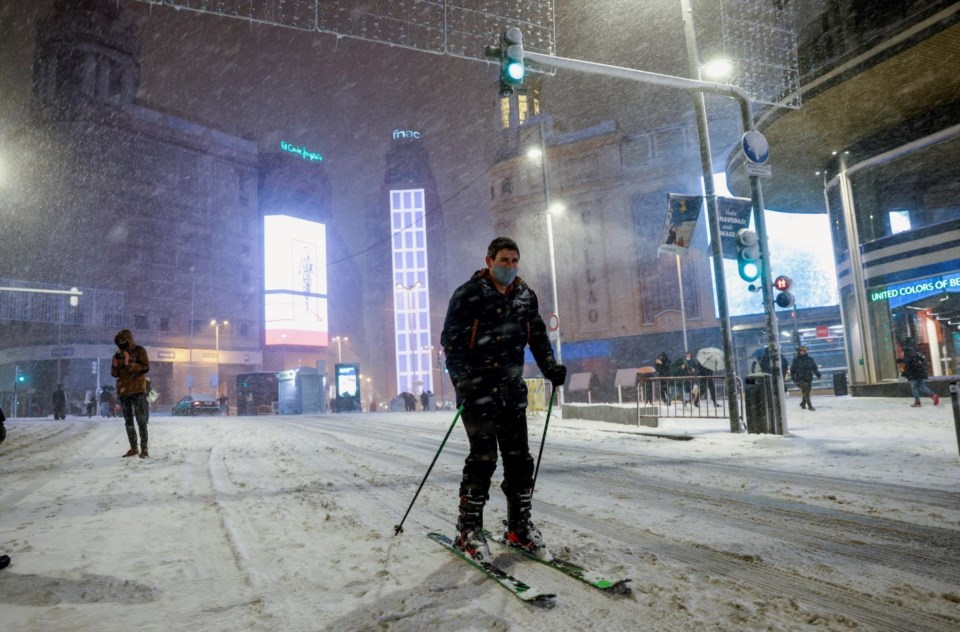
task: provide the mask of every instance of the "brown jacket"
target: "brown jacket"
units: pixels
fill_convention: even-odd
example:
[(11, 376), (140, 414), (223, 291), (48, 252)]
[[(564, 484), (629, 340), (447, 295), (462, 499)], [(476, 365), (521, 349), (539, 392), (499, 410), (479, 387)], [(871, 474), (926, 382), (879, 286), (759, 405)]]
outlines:
[[(143, 347), (136, 345), (131, 330), (123, 329), (118, 332), (114, 339), (115, 343), (120, 349), (113, 357), (111, 368), (111, 374), (116, 380), (117, 396), (123, 397), (147, 392), (146, 374), (149, 370), (149, 361), (147, 352)], [(125, 353), (128, 359), (125, 359)]]

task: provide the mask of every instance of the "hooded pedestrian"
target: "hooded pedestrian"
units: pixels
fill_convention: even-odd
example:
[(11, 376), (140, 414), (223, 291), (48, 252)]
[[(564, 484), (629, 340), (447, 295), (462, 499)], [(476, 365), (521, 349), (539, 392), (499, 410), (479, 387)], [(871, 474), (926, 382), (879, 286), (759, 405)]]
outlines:
[[(128, 329), (122, 329), (116, 335), (114, 341), (118, 348), (112, 359), (111, 374), (116, 380), (116, 389), (125, 423), (130, 449), (122, 456), (129, 457), (138, 455), (142, 458), (148, 458), (148, 435), (147, 428), (149, 417), (149, 405), (147, 399), (147, 382), (146, 375), (149, 370), (149, 360), (146, 350), (135, 343), (132, 332)], [(137, 429), (133, 426), (136, 418)], [(139, 449), (137, 431), (139, 429)]]
[(801, 390), (802, 400), (800, 406), (802, 409), (815, 410), (810, 399), (813, 378), (821, 379), (821, 374), (814, 359), (808, 355), (807, 346), (800, 346), (797, 353), (790, 367), (790, 373), (793, 380)]
[(914, 399), (913, 407), (921, 407), (920, 395), (924, 394), (932, 398), (935, 407), (939, 405), (939, 396), (931, 391), (925, 384), (928, 374), (926, 368), (926, 358), (916, 347), (912, 339), (907, 338), (903, 343), (903, 356), (896, 361), (901, 367), (901, 375), (910, 382), (912, 395)]

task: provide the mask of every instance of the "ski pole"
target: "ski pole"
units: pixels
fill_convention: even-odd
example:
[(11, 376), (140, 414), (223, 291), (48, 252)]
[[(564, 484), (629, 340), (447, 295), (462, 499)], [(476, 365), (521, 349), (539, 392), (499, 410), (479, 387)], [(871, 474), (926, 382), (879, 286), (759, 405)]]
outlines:
[(431, 471), (445, 445), (463, 410), (464, 406), (462, 405), (458, 409), (452, 423), (445, 436), (438, 450), (426, 472), (416, 492), (401, 521), (394, 528), (396, 536), (403, 532), (403, 525)]
[(535, 489), (535, 485), (543, 452), (545, 441), (555, 395), (558, 387), (554, 384), (551, 394), (546, 417), (544, 429), (533, 480), (533, 486)]

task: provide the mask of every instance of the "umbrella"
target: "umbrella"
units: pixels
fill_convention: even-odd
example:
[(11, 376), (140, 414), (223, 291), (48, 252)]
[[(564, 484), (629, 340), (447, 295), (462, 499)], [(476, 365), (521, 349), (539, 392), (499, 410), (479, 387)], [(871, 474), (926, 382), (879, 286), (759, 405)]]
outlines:
[(696, 355), (696, 360), (705, 368), (712, 371), (718, 371), (724, 368), (724, 355), (722, 350), (711, 347), (707, 347), (699, 350)]

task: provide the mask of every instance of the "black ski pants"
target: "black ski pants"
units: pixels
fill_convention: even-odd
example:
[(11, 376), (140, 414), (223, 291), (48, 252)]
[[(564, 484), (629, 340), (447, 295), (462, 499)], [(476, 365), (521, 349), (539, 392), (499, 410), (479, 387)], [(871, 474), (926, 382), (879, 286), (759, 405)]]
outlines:
[(146, 397), (146, 393), (137, 393), (120, 397), (121, 407), (130, 446), (133, 450), (138, 448), (138, 441), (137, 432), (134, 426), (134, 417), (139, 429), (139, 449), (146, 449), (148, 445), (148, 433), (147, 428), (149, 417), (149, 404)]
[(470, 450), (465, 462), (459, 495), (485, 500), (489, 499), (489, 488), (497, 464), (498, 448), (503, 460), (503, 481), (501, 488), (509, 501), (516, 501), (521, 493), (532, 491), (534, 462), (529, 450), (525, 401), (523, 406), (497, 402), (467, 406), (462, 413), (463, 424), (469, 440)]

